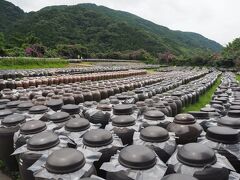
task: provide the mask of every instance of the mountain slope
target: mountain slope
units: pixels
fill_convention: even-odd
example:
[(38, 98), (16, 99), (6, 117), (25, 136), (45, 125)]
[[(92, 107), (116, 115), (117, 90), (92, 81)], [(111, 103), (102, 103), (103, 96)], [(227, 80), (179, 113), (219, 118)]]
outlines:
[[(4, 34), (10, 42), (13, 35), (16, 34), (24, 36), (28, 34), (32, 34), (37, 37), (40, 38), (43, 44), (50, 47), (55, 47), (59, 44), (81, 44), (87, 47), (90, 52), (103, 52), (120, 51), (144, 49), (152, 54), (156, 55), (157, 53), (169, 51), (177, 55), (187, 53), (193, 53), (200, 50), (220, 51), (223, 47), (221, 45), (198, 34), (194, 33), (177, 31), (173, 31), (163, 26), (158, 25), (134, 15), (126, 12), (113, 10), (102, 6), (98, 6), (94, 4), (81, 4), (73, 6), (53, 6), (44, 8), (36, 12), (27, 13), (12, 23), (7, 26), (8, 33)], [(2, 18), (0, 15), (0, 23)]]
[(3, 0), (0, 0), (0, 31), (7, 31), (8, 27), (14, 23), (19, 19), (21, 19), (24, 15), (24, 11), (22, 10), (18, 7), (14, 5), (13, 4)]

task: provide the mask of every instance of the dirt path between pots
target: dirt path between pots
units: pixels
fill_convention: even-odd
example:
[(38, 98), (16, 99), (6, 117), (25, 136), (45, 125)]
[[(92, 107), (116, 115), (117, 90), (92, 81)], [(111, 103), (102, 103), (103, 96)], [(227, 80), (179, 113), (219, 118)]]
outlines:
[(4, 174), (0, 171), (0, 180), (11, 180), (11, 178)]

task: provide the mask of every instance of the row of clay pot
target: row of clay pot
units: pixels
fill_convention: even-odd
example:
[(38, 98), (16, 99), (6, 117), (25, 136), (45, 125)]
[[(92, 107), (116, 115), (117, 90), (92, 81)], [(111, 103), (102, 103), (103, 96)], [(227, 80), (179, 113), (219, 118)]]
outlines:
[(47, 76), (51, 76), (59, 74), (84, 74), (88, 73), (105, 72), (121, 71), (125, 71), (130, 70), (128, 67), (120, 66), (121, 67), (117, 67), (111, 66), (113, 67), (107, 66), (97, 66), (95, 67), (90, 67), (72, 68), (58, 68), (40, 69), (22, 70), (0, 70), (0, 79), (13, 79), (27, 77), (34, 77)]
[(123, 71), (111, 72), (99, 73), (95, 73), (84, 75), (65, 75), (51, 76), (31, 78), (25, 78), (21, 80), (20, 79), (16, 80), (1, 80), (0, 83), (0, 90), (3, 90), (4, 88), (15, 89), (21, 87), (25, 89), (29, 88), (29, 87), (33, 86), (37, 87), (41, 85), (50, 85), (54, 84), (56, 85), (64, 83), (65, 84), (73, 83), (77, 82), (81, 82), (89, 80), (94, 81), (110, 79), (127, 77), (132, 76), (142, 75), (146, 74), (146, 71), (142, 70), (131, 70), (129, 71)]
[[(9, 102), (7, 106), (13, 109), (7, 109), (1, 113), (1, 118), (4, 118), (3, 122), (6, 127), (10, 127), (16, 125), (16, 123), (27, 121), (27, 124), (22, 126), (21, 127), (22, 132), (25, 131), (23, 134), (26, 138), (41, 131), (46, 130), (44, 123), (37, 121), (32, 122), (31, 120), (51, 121), (55, 123), (60, 128), (64, 123), (62, 122), (67, 122), (70, 116), (75, 117), (80, 113), (80, 108), (76, 105), (70, 105), (72, 104), (65, 105), (60, 108), (61, 112), (54, 113), (53, 110), (49, 110), (47, 107), (42, 105), (38, 106), (30, 106), (31, 104), (27, 102), (25, 103), (20, 103), (15, 111), (14, 118), (14, 124), (11, 120), (11, 114), (7, 115), (9, 112), (13, 112), (14, 108), (14, 103), (12, 104)], [(38, 152), (37, 155), (32, 155), (28, 157), (27, 154), (20, 155), (20, 159), (23, 164), (20, 164), (20, 169), (24, 177), (28, 177), (29, 180), (29, 171), (27, 171), (27, 166), (32, 163), (33, 160), (37, 160), (39, 157)], [(121, 113), (127, 107), (117, 107), (116, 105), (114, 112), (115, 114), (119, 114), (125, 115)], [(44, 134), (36, 137), (34, 137), (38, 139), (35, 141), (39, 141), (39, 138), (46, 140), (51, 137), (51, 134)], [(20, 138), (15, 145), (15, 147), (19, 147), (24, 143)], [(86, 103), (87, 104), (83, 104), (82, 110), (86, 111), (85, 107), (86, 108), (90, 106)], [(96, 119), (94, 119), (90, 116), (90, 122), (96, 124)], [(124, 97), (118, 96), (121, 102)], [(8, 161), (11, 165), (11, 167), (15, 167), (11, 163), (11, 161)], [(78, 120), (73, 120), (74, 125)], [(59, 111), (58, 109), (54, 109), (55, 111)], [(89, 111), (84, 114), (89, 114)], [(11, 132), (14, 129), (10, 128)], [(121, 135), (121, 132), (117, 133)], [(11, 144), (11, 141), (7, 142)], [(40, 147), (41, 150), (44, 147)], [(50, 148), (49, 146), (44, 148)], [(35, 151), (39, 151), (37, 148)], [(42, 145), (44, 146), (45, 141)], [(4, 141), (1, 142), (4, 143)], [(28, 117), (26, 118), (23, 117)], [(93, 132), (96, 133), (98, 132)], [(22, 178), (25, 179), (27, 178)]]

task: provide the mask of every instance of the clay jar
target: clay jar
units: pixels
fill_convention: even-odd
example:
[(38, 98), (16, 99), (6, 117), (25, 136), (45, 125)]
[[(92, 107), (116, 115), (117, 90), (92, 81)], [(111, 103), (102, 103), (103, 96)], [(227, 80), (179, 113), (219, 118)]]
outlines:
[(97, 88), (92, 88), (91, 91), (93, 99), (93, 101), (99, 102), (101, 99), (101, 94), (98, 90)]
[(63, 96), (63, 101), (64, 105), (69, 104), (75, 104), (75, 100), (72, 93), (64, 93)]
[(156, 145), (153, 144), (156, 143), (164, 143), (169, 140), (170, 137), (168, 132), (167, 130), (157, 126), (150, 126), (145, 128), (140, 131), (140, 136), (139, 138), (143, 141), (150, 143), (152, 143), (150, 146), (156, 153), (161, 160), (162, 160), (165, 164), (174, 152), (176, 148), (176, 144), (168, 147), (169, 148), (163, 149), (161, 148)]
[(218, 120), (218, 125), (221, 126), (225, 126), (230, 127), (236, 129), (240, 129), (240, 110), (230, 110), (226, 116), (222, 117)]
[(134, 129), (131, 129), (131, 126), (135, 125), (136, 121), (132, 116), (126, 115), (119, 115), (121, 116), (117, 116), (112, 119), (113, 132), (121, 139), (124, 145), (132, 145), (133, 141), (133, 135), (135, 131)]
[(3, 148), (0, 148), (0, 159), (4, 161), (9, 170), (13, 171), (17, 170), (17, 162), (15, 158), (15, 156), (11, 156), (14, 150), (13, 144), (13, 139), (14, 133), (18, 131), (21, 123), (25, 122), (26, 117), (22, 115), (18, 114), (12, 114), (14, 115), (9, 115), (4, 118), (1, 123), (4, 127), (0, 127), (0, 146)]
[(84, 97), (81, 91), (75, 91), (74, 93), (73, 91), (73, 96), (75, 101), (75, 105), (76, 103), (77, 105), (84, 102)]
[(198, 124), (193, 116), (189, 114), (177, 114), (179, 115), (175, 116), (174, 121), (168, 125), (167, 130), (171, 132), (175, 132), (176, 136), (176, 143), (179, 144), (184, 144), (192, 142), (196, 142), (202, 131), (202, 127)]
[(83, 95), (84, 97), (84, 101), (93, 101), (93, 97), (91, 91), (90, 91), (86, 89), (84, 90), (82, 90)]
[[(211, 127), (207, 129), (206, 138), (211, 141), (214, 142), (221, 144), (227, 145), (231, 145), (238, 144), (240, 141), (239, 136), (239, 132), (236, 130), (231, 128), (215, 126), (216, 127)], [(217, 148), (219, 149), (213, 149), (215, 150), (220, 154), (226, 157), (238, 173), (240, 172), (240, 160), (237, 159), (237, 157), (222, 148)]]

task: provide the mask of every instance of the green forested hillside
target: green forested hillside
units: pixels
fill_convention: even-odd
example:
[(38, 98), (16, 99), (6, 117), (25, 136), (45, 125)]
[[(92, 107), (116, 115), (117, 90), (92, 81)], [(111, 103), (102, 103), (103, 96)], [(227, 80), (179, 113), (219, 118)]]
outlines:
[(53, 6), (44, 8), (37, 12), (23, 13), (23, 11), (14, 5), (3, 0), (0, 0), (0, 32), (3, 32), (6, 42), (6, 46), (9, 48), (26, 45), (26, 40), (29, 36), (33, 37), (38, 42), (49, 48), (56, 48), (59, 44), (72, 45), (77, 44), (87, 48), (88, 53), (99, 53), (131, 51), (136, 51), (140, 49), (144, 49), (152, 55), (156, 56), (160, 53), (170, 52), (175, 55), (188, 54), (194, 54), (200, 51), (205, 51), (207, 50), (217, 52), (221, 50), (222, 46), (216, 42), (208, 39), (198, 34), (190, 32), (173, 31), (163, 26), (158, 25), (134, 15), (126, 12), (113, 10), (103, 6), (98, 6), (94, 4), (82, 4), (71, 6)]

